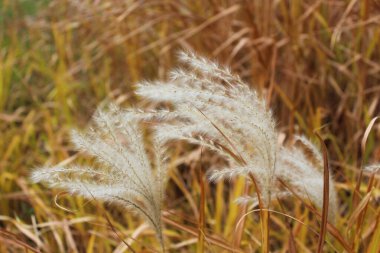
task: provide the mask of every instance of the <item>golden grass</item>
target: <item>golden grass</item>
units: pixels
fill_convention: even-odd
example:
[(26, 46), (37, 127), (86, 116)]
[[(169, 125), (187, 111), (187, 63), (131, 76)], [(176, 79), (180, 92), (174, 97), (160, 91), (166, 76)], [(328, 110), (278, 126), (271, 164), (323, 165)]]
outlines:
[[(114, 100), (125, 106), (140, 103), (133, 95), (133, 84), (142, 79), (164, 78), (169, 68), (174, 65), (177, 48), (189, 48), (228, 65), (245, 80), (265, 95), (275, 112), (279, 128), (286, 137), (296, 133), (303, 133), (314, 139), (313, 131), (318, 130), (327, 146), (331, 171), (335, 178), (339, 199), (339, 216), (335, 224), (323, 223), (322, 212), (296, 197), (276, 202), (271, 206), (269, 225), (269, 250), (279, 252), (314, 252), (318, 250), (318, 240), (322, 226), (326, 228), (324, 251), (378, 252), (380, 232), (379, 175), (362, 171), (363, 165), (380, 161), (380, 125), (372, 120), (380, 114), (380, 1), (320, 1), (239, 1), (235, 0), (185, 1), (120, 1), (116, 0), (84, 1), (0, 0), (0, 252), (126, 252), (130, 246), (135, 252), (156, 252), (159, 247), (152, 230), (131, 215), (111, 205), (105, 205), (64, 194), (29, 182), (28, 176), (32, 168), (44, 164), (79, 159), (68, 143), (68, 130), (73, 127), (84, 127), (98, 104), (106, 100)], [(171, 252), (248, 252), (261, 249), (260, 211), (245, 216), (244, 225), (236, 245), (236, 225), (241, 216), (241, 208), (235, 205), (233, 199), (245, 191), (245, 179), (215, 184), (205, 183), (203, 174), (209, 165), (221, 162), (214, 156), (197, 148), (189, 147), (184, 157), (184, 149), (177, 145), (172, 150), (170, 179), (164, 216), (167, 249)], [(370, 124), (371, 131), (365, 131)]]

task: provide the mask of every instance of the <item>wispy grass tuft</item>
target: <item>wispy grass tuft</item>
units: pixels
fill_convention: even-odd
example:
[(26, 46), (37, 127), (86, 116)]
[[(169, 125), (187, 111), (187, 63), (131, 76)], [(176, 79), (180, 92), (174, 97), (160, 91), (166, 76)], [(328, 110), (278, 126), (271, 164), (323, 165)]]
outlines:
[(155, 142), (155, 169), (153, 170), (145, 150), (143, 136), (138, 121), (132, 113), (122, 112), (113, 105), (111, 111), (98, 110), (94, 118), (95, 126), (83, 132), (72, 131), (72, 140), (77, 150), (84, 151), (97, 159), (98, 166), (94, 167), (82, 166), (72, 166), (45, 168), (41, 168), (34, 171), (31, 176), (33, 182), (45, 182), (51, 187), (63, 188), (73, 193), (89, 198), (93, 198), (118, 204), (137, 213), (153, 227), (164, 250), (161, 214), (161, 208), (166, 180), (166, 168), (162, 161), (163, 149), (159, 142)]
[[(316, 146), (304, 137), (296, 136), (295, 143), (287, 146), (281, 146), (277, 144), (278, 134), (271, 111), (267, 108), (264, 98), (255, 91), (249, 88), (239, 77), (232, 74), (228, 69), (195, 54), (183, 52), (179, 54), (179, 59), (189, 67), (188, 69), (177, 69), (172, 72), (168, 82), (144, 83), (138, 85), (137, 94), (156, 102), (171, 102), (175, 107), (173, 112), (168, 113), (173, 120), (158, 127), (157, 135), (164, 142), (175, 140), (184, 140), (207, 147), (224, 157), (229, 163), (228, 167), (213, 171), (210, 176), (210, 181), (218, 181), (222, 179), (229, 179), (239, 176), (245, 176), (248, 180), (253, 175), (264, 203), (265, 208), (269, 206), (271, 198), (278, 196), (287, 196), (286, 191), (279, 186), (277, 178), (285, 181), (298, 192), (298, 194), (306, 199), (310, 199), (317, 207), (322, 208), (323, 198), (323, 166), (322, 157)], [(336, 213), (336, 194), (334, 189), (331, 189), (329, 199), (331, 207), (329, 217), (332, 222)], [(240, 204), (246, 200), (257, 201), (256, 197), (245, 196), (239, 200)]]

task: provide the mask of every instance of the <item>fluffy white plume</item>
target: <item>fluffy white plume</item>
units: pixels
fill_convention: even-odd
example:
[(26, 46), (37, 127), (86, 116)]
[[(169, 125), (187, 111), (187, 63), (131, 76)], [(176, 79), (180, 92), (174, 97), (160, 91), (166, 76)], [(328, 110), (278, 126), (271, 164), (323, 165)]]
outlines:
[[(191, 71), (180, 69), (172, 72), (170, 81), (166, 83), (143, 83), (138, 86), (137, 94), (154, 101), (164, 101), (173, 103), (176, 107), (175, 114), (181, 123), (171, 126), (163, 126), (163, 130), (158, 130), (160, 138), (164, 140), (185, 139), (195, 143), (205, 140), (213, 140), (206, 145), (227, 157), (233, 167), (244, 167), (245, 174), (252, 173), (261, 187), (264, 200), (268, 203), (273, 182), (276, 156), (276, 145), (277, 135), (275, 129), (275, 123), (265, 105), (265, 101), (226, 69), (220, 67), (216, 64), (193, 54), (181, 53), (179, 58), (190, 66)], [(221, 178), (221, 173), (212, 179)], [(225, 173), (230, 177), (231, 173)]]
[[(170, 120), (158, 127), (158, 137), (163, 142), (174, 140), (185, 140), (189, 142), (206, 146), (226, 158), (229, 162), (229, 167), (212, 173), (210, 179), (214, 181), (241, 175), (252, 175), (258, 184), (265, 204), (269, 204), (271, 196), (285, 196), (289, 193), (280, 189), (277, 178), (280, 178), (285, 181), (299, 193), (302, 197), (310, 199), (317, 207), (322, 207), (323, 191), (323, 173), (320, 167), (322, 159), (318, 149), (304, 137), (297, 137), (297, 143), (301, 143), (302, 147), (278, 147), (277, 142), (278, 133), (275, 128), (275, 122), (270, 111), (266, 106), (264, 99), (242, 82), (240, 78), (232, 74), (228, 69), (206, 59), (193, 54), (182, 52), (178, 57), (188, 68), (172, 70), (169, 82), (146, 82), (138, 85), (137, 93), (150, 101), (159, 102), (169, 102), (176, 108), (163, 117), (161, 112), (158, 118)], [(332, 186), (330, 196), (331, 218), (335, 209), (335, 192)]]
[[(303, 137), (297, 136), (296, 135), (295, 142), (292, 146), (279, 148), (278, 157), (276, 168), (276, 177), (284, 181), (295, 190), (297, 194), (307, 200), (309, 200), (315, 205), (321, 209), (323, 205), (323, 163), (322, 156), (313, 143)], [(337, 210), (337, 203), (336, 194), (331, 177), (330, 176), (329, 207), (329, 220), (334, 221)]]
[(109, 111), (98, 111), (94, 117), (95, 126), (82, 133), (77, 131), (72, 131), (72, 141), (78, 150), (82, 150), (96, 158), (99, 164), (98, 168), (76, 166), (64, 167), (41, 168), (34, 171), (31, 177), (33, 181), (46, 183), (51, 187), (62, 188), (85, 197), (117, 203), (134, 211), (151, 224), (155, 230), (162, 246), (163, 244), (161, 214), (161, 204), (164, 194), (164, 189), (166, 182), (166, 167), (163, 163), (163, 147), (158, 140), (154, 142), (154, 146), (156, 158), (153, 169), (145, 151), (144, 142), (138, 120), (139, 113), (135, 110), (123, 111), (112, 105)]
[(364, 167), (364, 171), (371, 173), (377, 173), (380, 169), (380, 164), (370, 164), (372, 165), (368, 165)]

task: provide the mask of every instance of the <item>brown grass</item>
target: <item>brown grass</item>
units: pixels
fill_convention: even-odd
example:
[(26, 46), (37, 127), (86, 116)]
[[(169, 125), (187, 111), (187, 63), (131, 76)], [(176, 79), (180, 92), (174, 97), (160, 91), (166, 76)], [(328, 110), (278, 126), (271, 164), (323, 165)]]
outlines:
[[(296, 133), (302, 133), (314, 139), (313, 131), (317, 130), (326, 143), (331, 171), (334, 176), (339, 199), (339, 214), (335, 224), (326, 223), (324, 216), (326, 210), (317, 210), (306, 201), (295, 197), (272, 204), (270, 213), (268, 250), (279, 252), (314, 252), (318, 250), (318, 237), (325, 238), (321, 251), (378, 252), (380, 230), (379, 175), (363, 171), (363, 165), (380, 161), (380, 128), (375, 118), (380, 115), (380, 4), (378, 0), (326, 1), (240, 1), (236, 0), (182, 1), (128, 1), (106, 0), (95, 1), (53, 0), (0, 0), (0, 252), (38, 251), (46, 252), (124, 252), (128, 250), (127, 243), (136, 252), (154, 252), (159, 248), (152, 231), (133, 216), (111, 205), (103, 205), (108, 215), (93, 202), (68, 195), (58, 195), (57, 204), (72, 212), (60, 208), (54, 204), (54, 198), (59, 192), (29, 183), (28, 176), (32, 168), (48, 163), (55, 164), (62, 161), (81, 160), (68, 143), (69, 128), (85, 126), (97, 105), (104, 101), (115, 100), (124, 106), (142, 104), (133, 94), (133, 84), (142, 79), (165, 78), (168, 69), (175, 64), (175, 54), (179, 48), (192, 49), (229, 66), (248, 83), (266, 96), (268, 103), (274, 110), (279, 128), (286, 138)], [(235, 245), (235, 227), (241, 216), (241, 209), (232, 202), (245, 191), (245, 179), (239, 179), (229, 183), (207, 184), (200, 180), (199, 168), (200, 152), (199, 148), (179, 146), (172, 147), (170, 179), (164, 216), (167, 251), (173, 252), (250, 252), (262, 248), (260, 220), (260, 211), (245, 216), (239, 245)], [(204, 151), (201, 161), (204, 169), (221, 162), (217, 157)], [(326, 236), (319, 228), (326, 225)]]

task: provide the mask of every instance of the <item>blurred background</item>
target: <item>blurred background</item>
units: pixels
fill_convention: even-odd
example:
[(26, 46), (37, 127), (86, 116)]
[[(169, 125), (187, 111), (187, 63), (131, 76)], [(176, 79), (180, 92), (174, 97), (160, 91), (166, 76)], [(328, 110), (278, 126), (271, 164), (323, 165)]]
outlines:
[[(353, 203), (352, 198), (361, 164), (380, 162), (380, 126), (376, 123), (368, 136), (365, 151), (361, 146), (363, 135), (370, 121), (380, 114), (380, 1), (376, 0), (292, 0), (206, 0), (163, 0), (159, 1), (115, 0), (0, 0), (0, 252), (20, 252), (40, 250), (44, 252), (127, 252), (123, 237), (138, 252), (153, 252), (157, 245), (152, 231), (132, 215), (113, 207), (71, 196), (30, 183), (28, 176), (32, 168), (78, 158), (69, 142), (69, 129), (85, 127), (97, 106), (104, 101), (115, 101), (124, 106), (135, 106), (141, 103), (133, 94), (134, 84), (142, 80), (165, 79), (169, 69), (176, 65), (176, 53), (181, 49), (192, 50), (228, 66), (253, 88), (263, 94), (273, 110), (279, 130), (287, 137), (297, 133), (315, 140), (314, 129), (320, 131), (328, 147), (331, 166), (340, 200), (340, 216), (336, 226), (346, 238), (353, 236), (348, 227), (358, 204)], [(183, 156), (183, 147), (178, 146), (173, 157), (180, 158), (173, 162), (167, 194), (171, 202), (166, 204), (167, 230), (168, 242), (173, 252), (194, 252), (197, 248), (197, 221), (199, 196), (198, 163), (197, 149), (192, 148), (192, 155)], [(214, 185), (205, 184), (207, 196), (206, 215), (207, 234), (223, 242), (223, 246), (210, 242), (206, 243), (206, 252), (221, 252), (233, 244), (233, 230), (240, 209), (232, 201), (242, 190), (238, 180)], [(287, 252), (291, 241), (302, 252), (315, 251), (316, 241), (309, 229), (319, 225), (298, 200), (287, 204), (282, 211), (303, 220), (306, 226), (277, 215), (272, 217), (273, 227), (271, 234), (271, 247), (276, 252)], [(376, 253), (379, 245), (374, 238), (380, 236), (379, 189), (375, 188), (371, 199), (364, 203), (367, 213), (360, 230), (362, 238), (356, 249)], [(242, 251), (251, 251), (260, 247), (260, 229), (255, 215), (246, 220), (246, 228), (240, 247)], [(365, 172), (357, 192), (364, 197), (370, 181)], [(342, 251), (341, 245), (330, 235), (329, 250)], [(377, 174), (374, 178), (375, 187), (379, 185)], [(205, 163), (212, 163), (214, 158), (210, 156)], [(111, 223), (105, 219), (104, 213), (108, 214)]]

